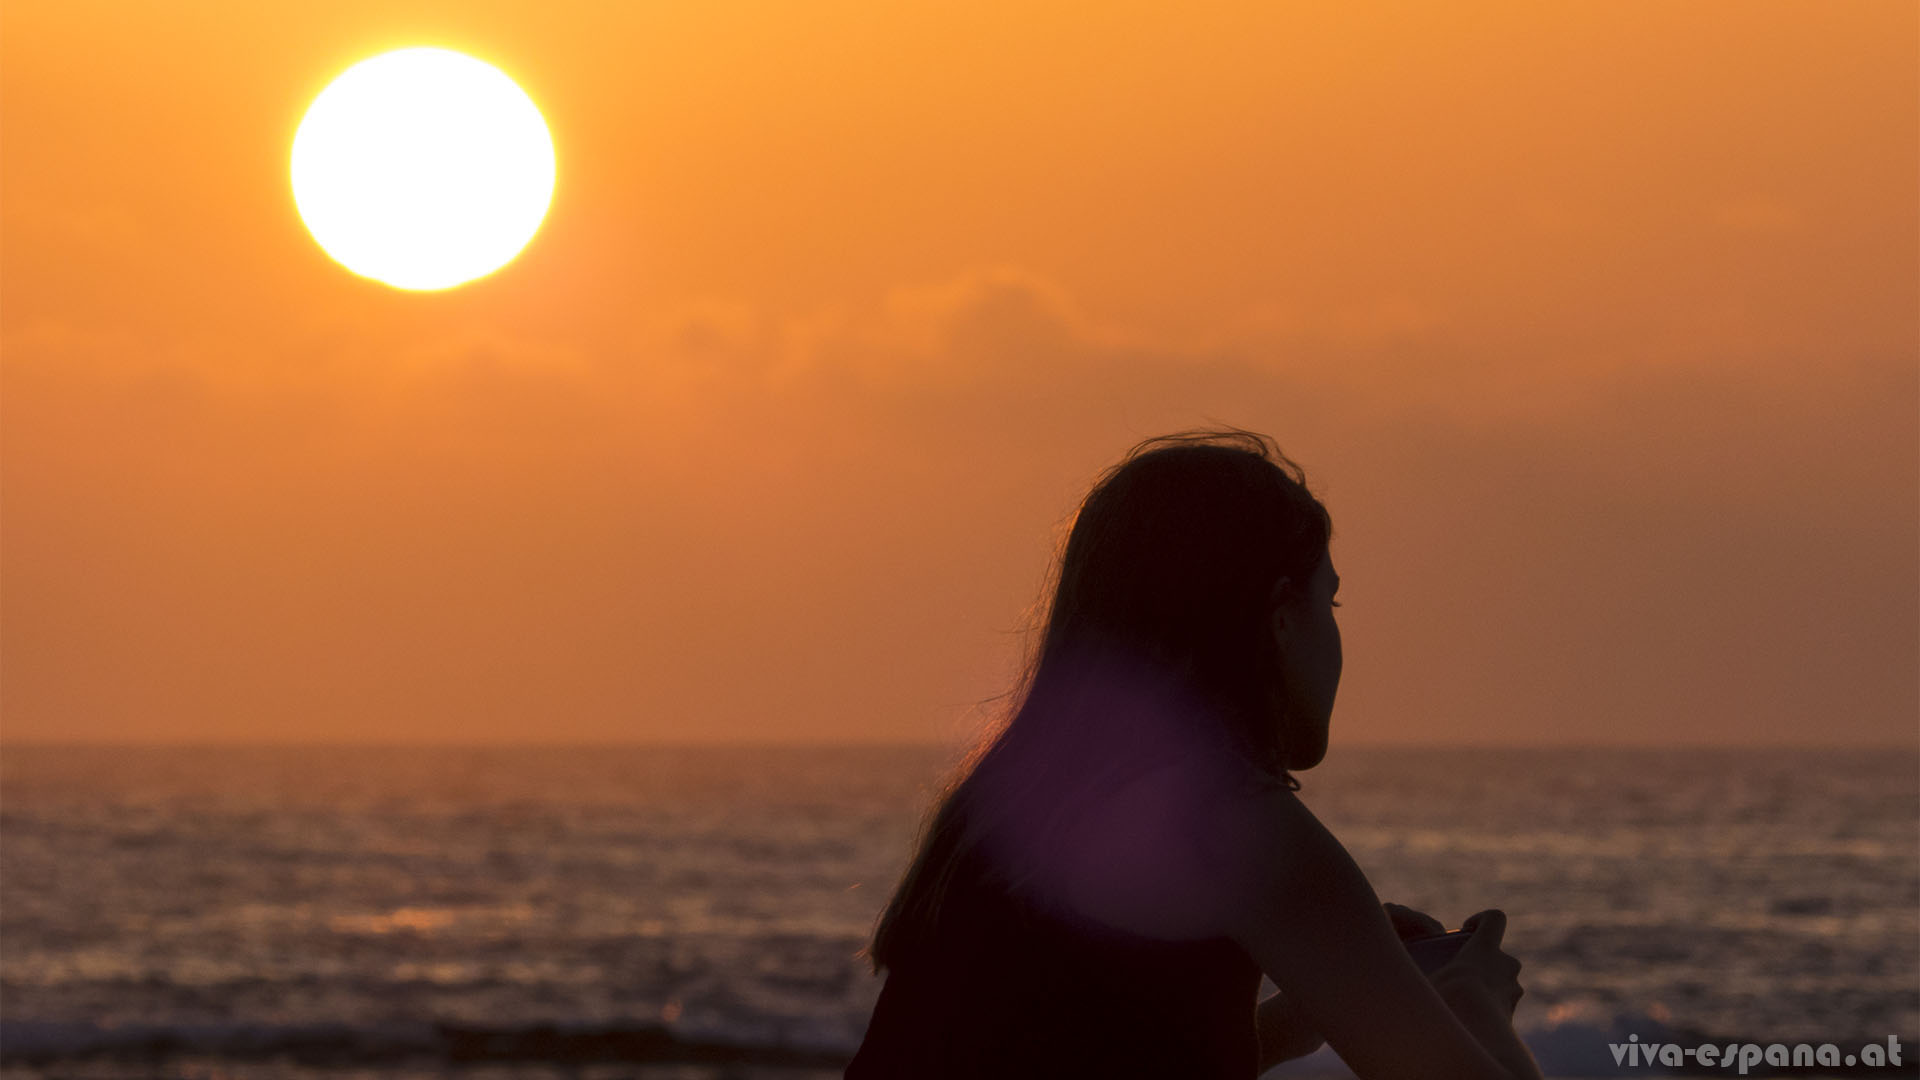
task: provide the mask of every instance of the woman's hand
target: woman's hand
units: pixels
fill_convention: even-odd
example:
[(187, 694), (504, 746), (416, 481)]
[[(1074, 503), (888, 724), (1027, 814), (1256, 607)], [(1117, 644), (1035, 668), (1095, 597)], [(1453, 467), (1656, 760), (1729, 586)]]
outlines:
[(1430, 979), (1443, 998), (1451, 1000), (1450, 995), (1467, 994), (1484, 997), (1504, 1007), (1505, 1015), (1510, 1018), (1524, 992), (1516, 978), (1522, 966), (1518, 959), (1500, 950), (1500, 946), (1506, 924), (1505, 914), (1497, 909), (1489, 909), (1470, 916), (1462, 926), (1472, 936), (1450, 961), (1433, 972)]
[(1388, 902), (1382, 904), (1400, 940), (1405, 941), (1446, 933), (1445, 927), (1435, 918), (1423, 912), (1398, 904)]

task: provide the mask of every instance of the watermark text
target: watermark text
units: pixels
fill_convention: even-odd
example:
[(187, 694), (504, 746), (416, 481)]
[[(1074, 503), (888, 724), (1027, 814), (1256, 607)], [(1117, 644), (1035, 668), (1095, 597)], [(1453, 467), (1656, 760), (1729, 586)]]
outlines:
[(1742, 1076), (1755, 1066), (1790, 1067), (1893, 1067), (1902, 1065), (1902, 1050), (1897, 1036), (1888, 1036), (1885, 1044), (1875, 1043), (1844, 1051), (1835, 1044), (1773, 1044), (1735, 1043), (1685, 1046), (1675, 1043), (1641, 1042), (1638, 1035), (1630, 1035), (1627, 1043), (1608, 1043), (1616, 1065), (1638, 1067), (1697, 1065), (1732, 1069)]

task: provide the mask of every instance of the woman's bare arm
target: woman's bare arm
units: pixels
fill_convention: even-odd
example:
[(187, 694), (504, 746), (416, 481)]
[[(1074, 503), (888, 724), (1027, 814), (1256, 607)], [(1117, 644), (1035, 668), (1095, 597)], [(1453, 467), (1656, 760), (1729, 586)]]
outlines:
[(1512, 1028), (1511, 1012), (1518, 995), (1517, 962), (1497, 949), (1505, 918), (1493, 912), (1480, 917), (1475, 939), (1431, 983), (1407, 954), (1370, 884), (1342, 846), (1291, 792), (1275, 791), (1234, 805), (1216, 835), (1225, 847), (1218, 853), (1228, 879), (1220, 919), (1226, 933), (1242, 946), (1362, 1080), (1540, 1080), (1541, 1072)]
[(1312, 1053), (1324, 1045), (1324, 1040), (1312, 1026), (1311, 1020), (1283, 993), (1276, 993), (1259, 1002), (1256, 1012), (1256, 1029), (1259, 1043), (1258, 1072), (1263, 1073), (1277, 1064)]

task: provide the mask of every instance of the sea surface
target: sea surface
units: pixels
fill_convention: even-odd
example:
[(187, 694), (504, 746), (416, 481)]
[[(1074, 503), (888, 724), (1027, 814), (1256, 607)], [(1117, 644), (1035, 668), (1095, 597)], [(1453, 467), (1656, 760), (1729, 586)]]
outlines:
[[(11, 747), (0, 748), (0, 1076), (467, 1077), (829, 1078), (858, 1045), (880, 985), (858, 954), (906, 859), (929, 801), (958, 750), (946, 746), (560, 749)], [(1485, 906), (1508, 912), (1507, 949), (1525, 962), (1519, 1027), (1551, 1076), (1656, 1075), (1660, 1070), (1616, 1066), (1606, 1044), (1628, 1038), (1857, 1045), (1897, 1036), (1912, 1062), (1920, 1059), (1920, 750), (1388, 750), (1336, 748), (1322, 767), (1301, 774), (1303, 798), (1355, 855), (1383, 898), (1430, 911), (1451, 926)], [(1338, 1075), (1339, 1061), (1326, 1051), (1282, 1071)]]

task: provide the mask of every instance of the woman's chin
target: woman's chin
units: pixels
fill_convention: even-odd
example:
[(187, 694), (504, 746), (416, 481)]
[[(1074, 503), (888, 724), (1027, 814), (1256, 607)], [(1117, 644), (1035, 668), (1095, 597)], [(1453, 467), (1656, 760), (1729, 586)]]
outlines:
[(1323, 761), (1328, 747), (1324, 729), (1318, 737), (1310, 740), (1302, 740), (1297, 743), (1289, 743), (1286, 758), (1286, 767), (1291, 770), (1305, 770), (1313, 768)]

